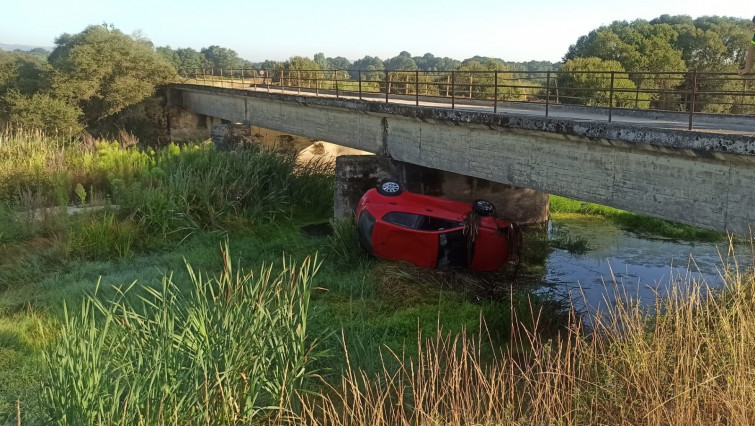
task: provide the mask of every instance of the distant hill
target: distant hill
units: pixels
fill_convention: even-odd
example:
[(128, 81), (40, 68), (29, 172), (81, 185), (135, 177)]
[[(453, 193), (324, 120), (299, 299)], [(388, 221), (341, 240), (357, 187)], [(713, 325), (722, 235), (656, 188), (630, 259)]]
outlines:
[(25, 51), (29, 51), (36, 48), (40, 48), (44, 49), (48, 51), (52, 51), (52, 47), (38, 46), (23, 45), (15, 44), (8, 44), (0, 43), (0, 50), (10, 51), (19, 50)]

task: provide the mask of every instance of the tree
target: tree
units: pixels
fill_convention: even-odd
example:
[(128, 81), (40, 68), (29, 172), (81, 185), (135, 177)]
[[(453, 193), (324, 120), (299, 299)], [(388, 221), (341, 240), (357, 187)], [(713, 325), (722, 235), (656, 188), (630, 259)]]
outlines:
[(237, 54), (234, 50), (214, 45), (201, 49), (201, 53), (205, 58), (209, 67), (219, 70), (225, 70), (241, 68), (241, 61)]
[[(605, 61), (614, 60), (620, 62), (639, 89), (657, 91), (651, 100), (655, 106), (664, 109), (687, 109), (690, 101), (672, 92), (690, 90), (693, 84), (701, 95), (696, 98), (696, 110), (723, 113), (743, 110), (741, 99), (732, 94), (702, 95), (706, 92), (742, 92), (741, 81), (714, 77), (695, 79), (685, 72), (690, 69), (698, 72), (735, 72), (743, 58), (751, 36), (747, 29), (749, 20), (728, 17), (706, 16), (694, 19), (684, 15), (678, 16), (663, 15), (651, 21), (638, 20), (631, 22), (617, 21), (607, 26), (603, 26), (578, 39), (569, 49), (564, 59), (596, 57)], [(678, 72), (678, 75), (669, 75), (662, 72)]]
[[(499, 100), (520, 100), (524, 92), (520, 89), (512, 86), (519, 86), (520, 82), (507, 72), (511, 70), (500, 60), (492, 58), (486, 58), (483, 63), (475, 60), (465, 60), (462, 65), (456, 68), (454, 75), (454, 88), (456, 96), (464, 96), (476, 99), (495, 99), (496, 92)], [(496, 76), (497, 72), (504, 72), (498, 76), (498, 85), (503, 87), (496, 88)]]
[(338, 78), (344, 80), (350, 78), (348, 71), (353, 67), (350, 61), (344, 57), (339, 57), (332, 58), (327, 58), (328, 69), (334, 70), (338, 70)]
[(347, 58), (339, 56), (340, 57), (330, 58), (332, 57), (327, 58), (327, 61), (329, 69), (342, 70), (349, 70), (352, 66), (352, 64)]
[(400, 70), (405, 71), (412, 70), (417, 70), (419, 69), (417, 65), (409, 52), (403, 51), (395, 57), (386, 60), (384, 64), (386, 69), (392, 71)]
[(431, 72), (437, 72), (450, 71), (461, 65), (460, 61), (445, 57), (444, 58), (436, 57), (430, 53), (427, 53), (421, 57), (415, 57), (413, 58), (420, 70)]
[(323, 80), (323, 75), (318, 65), (314, 60), (305, 57), (295, 56), (290, 58), (286, 65), (286, 72), (284, 76), (286, 85), (301, 87), (315, 87), (318, 81)]
[(361, 76), (362, 80), (373, 81), (377, 81), (382, 80), (383, 76), (382, 70), (383, 72), (385, 69), (385, 63), (378, 57), (365, 56), (365, 57), (353, 63), (351, 75), (352, 79), (358, 79), (361, 70)]
[(594, 57), (607, 61), (618, 61), (625, 70), (632, 72), (641, 72), (686, 71), (687, 67), (681, 57), (681, 53), (675, 46), (679, 35), (674, 28), (665, 23), (653, 25), (643, 20), (637, 20), (630, 23), (623, 21), (616, 21), (607, 27), (601, 27), (578, 39), (577, 43), (571, 46), (564, 57), (565, 61), (572, 59)]
[(177, 54), (175, 50), (174, 50), (169, 46), (162, 47), (158, 47), (154, 50), (169, 63), (173, 66), (176, 71), (181, 70), (180, 59)]
[[(599, 58), (592, 57), (590, 58), (577, 58), (566, 61), (560, 68), (561, 73), (558, 77), (557, 81), (559, 101), (565, 104), (571, 104), (607, 107), (612, 96), (614, 107), (630, 107), (647, 108), (649, 104), (647, 95), (636, 91), (637, 87), (629, 78), (622, 65), (617, 61), (605, 61)], [(612, 71), (614, 76), (613, 87), (613, 96), (611, 92), (611, 77)]]
[(313, 58), (315, 63), (317, 64), (320, 70), (329, 70), (330, 68), (327, 60), (324, 54), (322, 53), (316, 53)]
[(169, 63), (153, 50), (151, 43), (141, 40), (136, 40), (111, 27), (103, 26), (89, 26), (80, 33), (74, 35), (64, 34), (55, 40), (56, 47), (48, 58), (53, 70), (53, 81), (50, 97), (77, 106), (83, 111), (86, 124), (90, 124), (116, 113), (126, 107), (137, 103), (153, 95), (157, 86), (170, 80), (175, 74)]
[(15, 90), (24, 95), (30, 95), (42, 91), (48, 90), (51, 84), (51, 69), (45, 58), (35, 55), (31, 55), (24, 52), (15, 52), (11, 53), (0, 51), (0, 93), (6, 93), (11, 90)]
[[(37, 47), (30, 50), (26, 52), (22, 52), (29, 55), (34, 56), (45, 59), (49, 56), (50, 52), (51, 51), (45, 50), (47, 49)], [(15, 51), (18, 52), (18, 50)]]
[(208, 62), (203, 54), (191, 48), (180, 48), (175, 51), (178, 58), (178, 70), (186, 70), (187, 72), (196, 71), (201, 72), (200, 70), (204, 68), (210, 68), (211, 66)]

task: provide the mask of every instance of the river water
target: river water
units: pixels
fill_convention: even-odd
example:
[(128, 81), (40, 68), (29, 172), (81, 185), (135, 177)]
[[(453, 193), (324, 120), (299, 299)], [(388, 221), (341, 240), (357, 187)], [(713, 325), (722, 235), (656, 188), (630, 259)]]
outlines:
[(730, 271), (737, 262), (741, 271), (752, 262), (752, 248), (749, 243), (734, 245), (733, 256), (729, 253), (730, 243), (686, 242), (641, 238), (630, 232), (622, 230), (607, 220), (585, 219), (563, 219), (550, 221), (549, 233), (566, 232), (573, 238), (582, 238), (587, 240), (591, 249), (583, 254), (573, 254), (557, 248), (547, 259), (544, 291), (551, 291), (557, 298), (569, 297), (578, 311), (586, 313), (588, 322), (599, 311), (603, 313), (620, 298), (638, 300), (645, 306), (652, 307), (657, 293), (663, 295), (673, 285), (683, 288), (696, 280), (703, 282), (703, 287), (717, 288), (723, 285), (722, 275), (728, 267)]

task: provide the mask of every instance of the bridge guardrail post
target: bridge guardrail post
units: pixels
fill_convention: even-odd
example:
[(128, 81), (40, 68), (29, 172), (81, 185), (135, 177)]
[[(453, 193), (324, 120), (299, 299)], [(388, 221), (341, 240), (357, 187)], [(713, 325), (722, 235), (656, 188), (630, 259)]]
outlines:
[(388, 70), (385, 70), (385, 87), (386, 103), (390, 102), (389, 101), (389, 74)]
[(455, 107), (455, 73), (452, 69), (451, 74), (451, 89), (452, 105), (452, 109), (456, 108)]
[(550, 90), (550, 86), (551, 72), (549, 69), (546, 74), (546, 97), (545, 114), (546, 119), (549, 115), (549, 110)]
[(419, 106), (419, 71), (415, 69), (415, 102), (416, 106)]
[(359, 96), (359, 100), (362, 100), (362, 85), (361, 70), (358, 70), (358, 84)]
[(608, 123), (612, 122), (613, 97), (614, 93), (615, 72), (611, 70), (611, 76), (609, 94), (608, 118)]
[(693, 126), (693, 118), (695, 107), (696, 90), (697, 80), (697, 74), (696, 70), (692, 70), (692, 75), (690, 93), (689, 119), (688, 130), (692, 130)]
[(336, 98), (337, 100), (339, 97), (339, 92), (338, 79), (337, 70), (335, 70), (334, 73), (335, 88)]
[(497, 113), (498, 83), (498, 71), (494, 71), (494, 114)]
[(743, 83), (742, 94), (740, 98), (740, 113), (745, 110), (744, 109), (744, 102), (747, 90), (748, 79), (745, 78), (741, 80)]

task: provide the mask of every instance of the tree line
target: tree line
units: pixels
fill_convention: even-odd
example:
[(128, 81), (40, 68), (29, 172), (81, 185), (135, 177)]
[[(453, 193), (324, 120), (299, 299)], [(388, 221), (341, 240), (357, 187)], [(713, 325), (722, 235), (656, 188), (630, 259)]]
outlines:
[[(742, 89), (740, 80), (723, 78), (690, 81), (688, 75), (664, 73), (703, 72), (736, 72), (744, 57), (750, 38), (747, 19), (711, 16), (698, 18), (664, 15), (653, 20), (617, 21), (593, 30), (578, 39), (566, 52), (561, 63), (542, 61), (512, 62), (497, 58), (476, 56), (462, 60), (425, 54), (416, 57), (405, 51), (386, 59), (368, 55), (352, 62), (343, 57), (326, 57), (324, 53), (317, 53), (311, 58), (295, 56), (285, 61), (268, 60), (256, 63), (240, 58), (235, 50), (215, 45), (200, 49), (159, 47), (139, 35), (127, 35), (108, 24), (90, 26), (78, 34), (64, 34), (56, 38), (52, 52), (36, 49), (30, 52), (0, 52), (0, 121), (16, 126), (39, 129), (51, 134), (107, 133), (117, 129), (159, 128), (160, 99), (154, 96), (157, 87), (173, 80), (179, 71), (193, 69), (264, 69), (274, 73), (294, 70), (320, 72), (314, 78), (349, 80), (380, 80), (385, 73), (392, 73), (390, 92), (411, 94), (416, 89), (426, 94), (448, 94), (449, 87), (472, 98), (493, 99), (493, 73), (503, 71), (510, 75), (506, 90), (496, 91), (500, 99), (520, 100), (538, 91), (554, 97), (559, 103), (607, 106), (609, 94), (615, 107), (682, 109), (690, 107), (678, 90), (696, 84), (698, 91), (734, 92)], [(701, 98), (695, 106), (698, 111), (726, 113), (750, 111), (733, 97), (720, 96), (714, 100)], [(571, 71), (545, 83), (541, 71)], [(615, 93), (608, 94), (606, 78), (607, 73), (613, 73)], [(421, 71), (421, 81), (397, 71)], [(465, 76), (464, 72), (475, 75), (476, 82)], [(450, 80), (451, 71), (455, 72), (454, 82)]]

